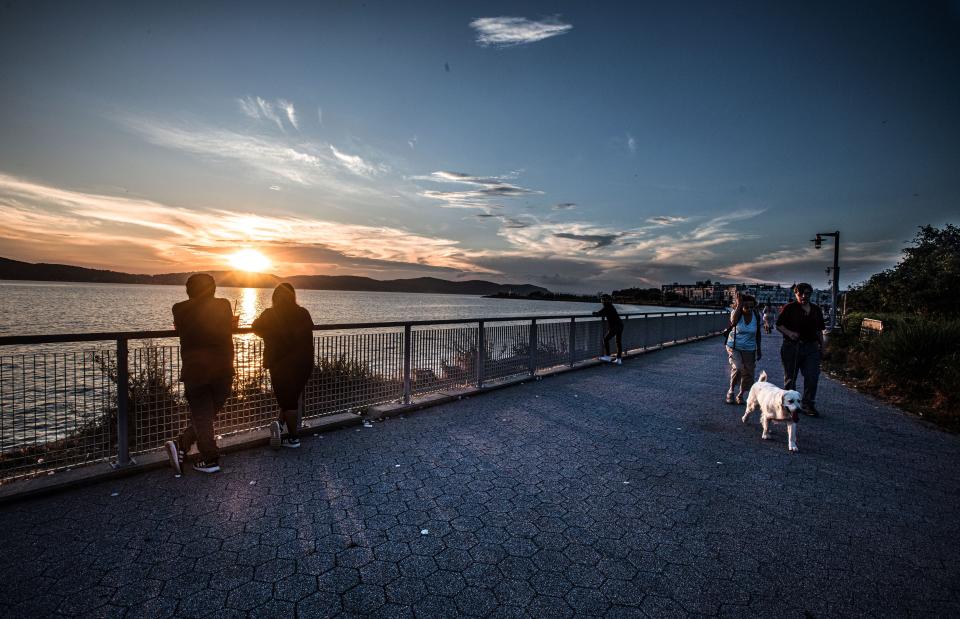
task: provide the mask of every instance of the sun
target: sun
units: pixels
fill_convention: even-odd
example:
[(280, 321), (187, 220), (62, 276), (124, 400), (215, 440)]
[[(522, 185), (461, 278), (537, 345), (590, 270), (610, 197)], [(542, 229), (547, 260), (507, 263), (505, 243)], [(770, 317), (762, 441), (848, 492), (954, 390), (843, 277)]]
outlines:
[(258, 251), (251, 249), (244, 249), (227, 256), (232, 267), (237, 270), (249, 272), (261, 272), (267, 269), (271, 266), (271, 262), (268, 258)]

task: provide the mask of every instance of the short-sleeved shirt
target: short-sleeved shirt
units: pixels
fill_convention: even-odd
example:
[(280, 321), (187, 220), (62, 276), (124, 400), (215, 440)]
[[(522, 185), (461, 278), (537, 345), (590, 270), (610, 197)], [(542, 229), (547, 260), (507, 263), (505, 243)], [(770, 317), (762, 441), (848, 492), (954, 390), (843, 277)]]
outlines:
[(793, 301), (783, 307), (778, 317), (776, 325), (785, 327), (790, 330), (798, 333), (800, 342), (819, 342), (820, 334), (825, 328), (825, 320), (821, 309), (818, 305), (810, 303), (810, 313), (804, 313), (802, 306), (799, 302)]

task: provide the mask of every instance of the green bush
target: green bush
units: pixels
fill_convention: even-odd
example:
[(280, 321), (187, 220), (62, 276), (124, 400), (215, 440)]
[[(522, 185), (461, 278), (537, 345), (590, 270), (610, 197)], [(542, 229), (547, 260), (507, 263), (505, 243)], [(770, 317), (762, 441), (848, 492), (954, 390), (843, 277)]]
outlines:
[[(845, 318), (844, 333), (830, 336), (824, 368), (859, 382), (869, 389), (887, 397), (900, 406), (918, 413), (945, 426), (960, 429), (960, 415), (954, 395), (960, 387), (960, 320), (927, 319), (913, 315), (878, 313), (851, 313)], [(860, 325), (864, 317), (879, 319), (885, 323), (883, 333), (867, 339), (860, 338)]]

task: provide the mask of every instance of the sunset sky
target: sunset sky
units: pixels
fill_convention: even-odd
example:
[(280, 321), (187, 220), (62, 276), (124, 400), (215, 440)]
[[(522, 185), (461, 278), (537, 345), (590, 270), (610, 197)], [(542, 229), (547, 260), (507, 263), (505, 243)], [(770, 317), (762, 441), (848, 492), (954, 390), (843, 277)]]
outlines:
[(587, 292), (697, 280), (826, 283), (831, 250), (815, 250), (809, 240), (817, 232), (841, 230), (841, 286), (892, 266), (919, 226), (960, 222), (960, 2), (551, 2), (328, 2), (274, 3), (19, 2), (0, 3), (0, 257), (150, 273), (229, 268), (228, 256), (246, 248), (268, 256), (273, 274), (365, 275), (379, 279), (422, 276), (538, 284), (554, 290)]

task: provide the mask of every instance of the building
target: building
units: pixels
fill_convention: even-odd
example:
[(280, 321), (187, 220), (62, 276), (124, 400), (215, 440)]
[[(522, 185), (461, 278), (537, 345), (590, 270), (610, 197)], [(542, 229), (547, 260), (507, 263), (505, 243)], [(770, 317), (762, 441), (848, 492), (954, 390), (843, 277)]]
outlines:
[[(795, 299), (791, 288), (779, 285), (763, 284), (725, 284), (708, 281), (691, 284), (681, 284), (676, 282), (661, 286), (661, 294), (665, 297), (669, 294), (674, 294), (689, 303), (695, 305), (732, 306), (738, 294), (749, 294), (755, 297), (759, 305), (766, 305), (781, 306)], [(818, 305), (829, 306), (830, 300), (830, 291), (815, 290), (811, 300)]]

